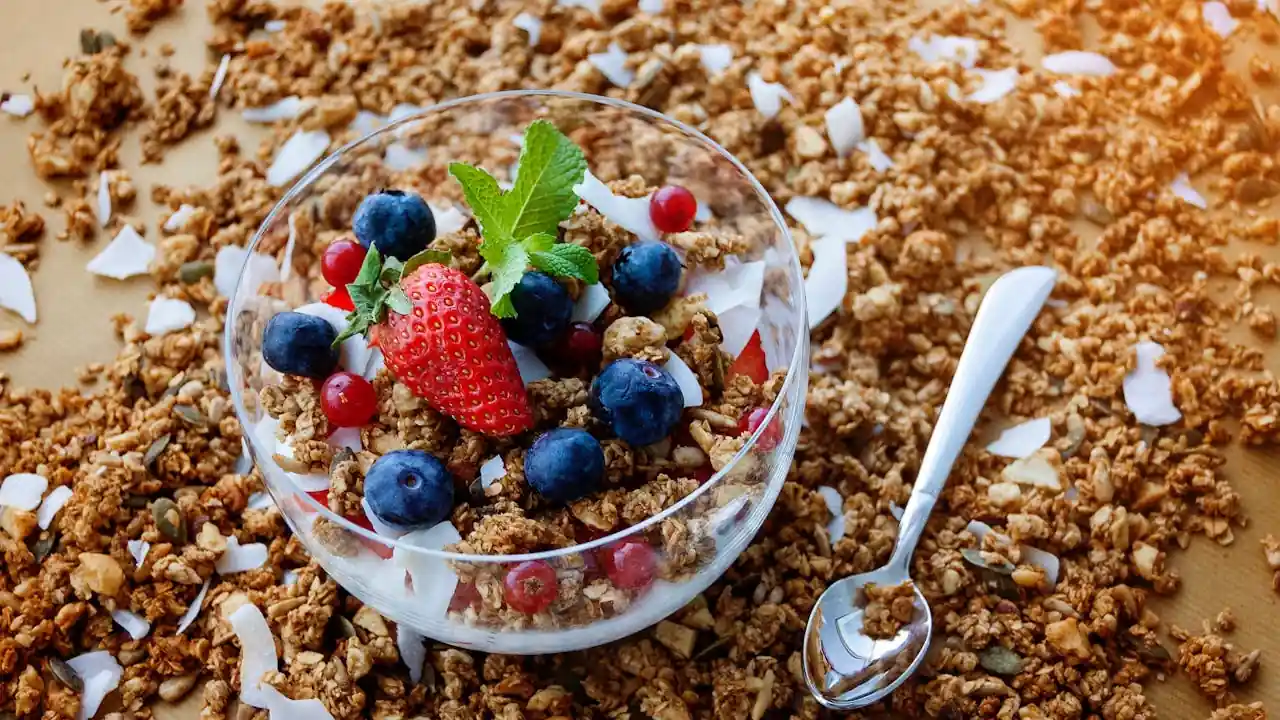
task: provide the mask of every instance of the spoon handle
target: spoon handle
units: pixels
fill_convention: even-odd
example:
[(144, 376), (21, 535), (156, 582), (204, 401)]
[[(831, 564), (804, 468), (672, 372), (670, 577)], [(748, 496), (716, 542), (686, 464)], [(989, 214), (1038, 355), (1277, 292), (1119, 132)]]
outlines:
[(888, 565), (908, 571), (911, 557), (955, 461), (972, 431), (979, 415), (996, 383), (1054, 287), (1056, 272), (1050, 268), (1034, 266), (1013, 270), (1000, 277), (988, 290), (979, 308), (924, 456), (907, 505), (901, 518), (898, 539)]

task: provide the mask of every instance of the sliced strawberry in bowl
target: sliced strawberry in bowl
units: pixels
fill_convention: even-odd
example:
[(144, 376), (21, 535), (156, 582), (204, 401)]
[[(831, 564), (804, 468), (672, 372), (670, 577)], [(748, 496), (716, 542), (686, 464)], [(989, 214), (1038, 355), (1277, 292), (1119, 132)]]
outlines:
[(765, 354), (762, 345), (760, 334), (757, 330), (752, 335), (744, 349), (729, 367), (727, 371), (728, 378), (732, 378), (739, 375), (744, 375), (750, 378), (757, 384), (763, 384), (769, 377)]

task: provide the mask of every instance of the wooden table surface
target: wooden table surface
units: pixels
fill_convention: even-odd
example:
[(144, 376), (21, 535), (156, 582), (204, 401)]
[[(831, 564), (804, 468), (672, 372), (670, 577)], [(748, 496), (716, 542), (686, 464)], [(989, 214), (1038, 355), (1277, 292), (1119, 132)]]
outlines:
[[(46, 216), (49, 227), (42, 244), (40, 267), (33, 275), (40, 319), (32, 328), (10, 313), (0, 311), (0, 330), (20, 327), (30, 340), (18, 353), (0, 356), (0, 367), (24, 387), (53, 387), (75, 383), (75, 369), (91, 362), (108, 362), (118, 350), (109, 319), (120, 311), (142, 317), (152, 285), (146, 277), (121, 282), (92, 276), (84, 270), (85, 263), (110, 239), (102, 236), (89, 245), (55, 239), (64, 224), (61, 211), (45, 209), (42, 199), (49, 188), (34, 176), (26, 151), (25, 137), (40, 124), (35, 116), (21, 121), (0, 115), (0, 205), (19, 198)], [(1275, 627), (1280, 596), (1272, 591), (1258, 540), (1269, 532), (1280, 534), (1280, 484), (1277, 480), (1279, 453), (1233, 448), (1227, 470), (1250, 517), (1248, 527), (1236, 530), (1234, 546), (1223, 547), (1198, 537), (1187, 551), (1172, 556), (1169, 563), (1181, 573), (1185, 585), (1175, 597), (1157, 602), (1165, 622), (1195, 628), (1227, 606), (1235, 612), (1240, 624), (1232, 639), (1241, 649), (1263, 649), (1261, 671), (1238, 694), (1243, 701), (1263, 700), (1273, 712), (1280, 712), (1280, 672), (1270, 664), (1280, 662), (1280, 633)], [(0, 39), (0, 90), (29, 93), (32, 86), (54, 90), (60, 85), (62, 59), (79, 52), (78, 33), (83, 28), (109, 30), (124, 39), (123, 16), (110, 14), (110, 5), (88, 0), (5, 0)], [(132, 174), (140, 199), (132, 214), (152, 222), (155, 216), (146, 200), (151, 183), (204, 184), (213, 180), (215, 156), (211, 131), (205, 131), (170, 151), (163, 165), (140, 166), (136, 133), (129, 136), (121, 152), (123, 164)], [(197, 74), (209, 61), (202, 41), (210, 32), (201, 0), (193, 0), (173, 18), (161, 23), (135, 49), (128, 62), (150, 97), (153, 79), (150, 69), (160, 58), (154, 50), (167, 41), (175, 47), (172, 66)], [(1150, 686), (1162, 718), (1204, 720), (1213, 708), (1181, 677)], [(159, 720), (188, 720), (196, 717), (201, 703), (196, 691), (181, 706), (156, 707)], [(215, 131), (234, 132), (251, 148), (255, 131), (225, 112)], [(1237, 44), (1232, 54), (1236, 60), (1253, 52), (1277, 53), (1275, 48), (1260, 49), (1246, 42)], [(1268, 347), (1271, 369), (1280, 372), (1280, 356)]]

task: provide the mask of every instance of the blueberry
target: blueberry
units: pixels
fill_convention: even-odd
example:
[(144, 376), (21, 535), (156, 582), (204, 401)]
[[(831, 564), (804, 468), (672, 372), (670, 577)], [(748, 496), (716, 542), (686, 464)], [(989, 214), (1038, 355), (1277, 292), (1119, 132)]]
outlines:
[(333, 327), (323, 318), (296, 312), (281, 312), (271, 318), (264, 332), (262, 351), (264, 361), (272, 368), (282, 373), (320, 379), (327, 378), (338, 367), (339, 351), (333, 345), (337, 334)]
[(353, 223), (354, 232), (361, 245), (365, 247), (375, 246), (384, 257), (389, 256), (405, 261), (423, 250), (436, 238), (436, 226), (432, 212), (424, 200), (415, 193), (383, 189), (364, 198), (354, 214)]
[(533, 271), (525, 274), (513, 290), (510, 297), (517, 314), (515, 318), (505, 318), (500, 321), (509, 340), (533, 348), (543, 346), (560, 337), (569, 325), (574, 305), (573, 301), (566, 289), (551, 276), (543, 272)]
[(621, 305), (633, 314), (647, 314), (663, 308), (678, 288), (683, 268), (679, 257), (669, 245), (658, 241), (642, 241), (626, 247), (620, 252), (612, 267), (613, 290)]
[(618, 437), (633, 445), (647, 445), (655, 443), (667, 437), (680, 418), (683, 408), (683, 395), (677, 383), (666, 370), (651, 362), (626, 358), (613, 361), (592, 382), (589, 403), (595, 415), (610, 426)]
[(396, 450), (381, 456), (372, 465), (364, 481), (365, 499), (371, 512), (384, 523), (401, 528), (428, 527), (446, 520), (452, 512), (454, 495), (454, 480), (444, 465), (434, 456), (419, 450)]
[(536, 439), (527, 453), (524, 463), (524, 471), (527, 482), (542, 496), (554, 502), (565, 503), (577, 500), (599, 489), (602, 483), (605, 461), (603, 451), (598, 441), (584, 430), (571, 428), (558, 428), (547, 432)]

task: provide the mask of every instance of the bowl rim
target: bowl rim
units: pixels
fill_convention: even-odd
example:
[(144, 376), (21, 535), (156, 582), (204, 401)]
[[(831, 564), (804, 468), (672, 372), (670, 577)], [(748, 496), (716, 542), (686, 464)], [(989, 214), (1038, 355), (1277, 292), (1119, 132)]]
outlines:
[[(808, 381), (809, 332), (803, 272), (789, 227), (776, 202), (751, 171), (720, 144), (692, 126), (660, 112), (621, 99), (571, 91), (548, 89), (524, 89), (499, 91), (469, 95), (423, 107), (413, 114), (389, 123), (341, 146), (297, 180), (272, 208), (254, 234), (246, 250), (253, 253), (264, 236), (295, 199), (354, 148), (394, 132), (397, 128), (458, 107), (507, 99), (532, 98), (562, 99), (618, 108), (670, 126), (715, 151), (741, 174), (763, 203), (786, 243), (789, 274), (802, 282), (793, 290), (794, 308), (798, 311), (797, 338), (783, 383), (764, 420), (730, 461), (706, 482), (664, 510), (640, 522), (594, 540), (557, 549), (517, 554), (488, 554), (460, 553), (423, 547), (365, 529), (334, 512), (298, 487), (292, 501), (350, 532), (391, 549), (441, 560), (479, 564), (508, 564), (539, 560), (549, 560), (592, 550), (626, 540), (676, 514), (714, 487), (748, 454), (782, 411), (781, 402), (795, 383)], [(255, 464), (261, 461), (276, 465), (267, 449), (258, 447), (257, 433), (244, 424), (248, 417), (240, 387), (243, 381), (238, 364), (229, 362), (237, 325), (230, 313), (237, 308), (241, 288), (249, 266), (247, 262), (238, 274), (228, 304), (228, 316), (224, 322), (222, 350), (230, 392), (245, 443)], [(798, 440), (798, 428), (784, 428), (781, 447)], [(279, 501), (264, 470), (264, 485), (279, 505)], [(802, 419), (804, 402), (798, 403)], [(292, 523), (288, 513), (280, 512)]]

